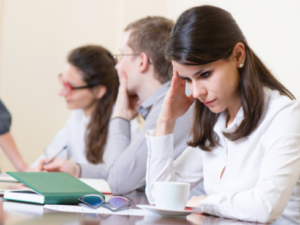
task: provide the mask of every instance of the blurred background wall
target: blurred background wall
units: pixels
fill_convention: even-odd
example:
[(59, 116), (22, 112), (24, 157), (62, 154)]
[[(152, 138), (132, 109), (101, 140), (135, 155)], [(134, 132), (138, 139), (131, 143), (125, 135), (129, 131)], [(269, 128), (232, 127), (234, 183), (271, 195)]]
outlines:
[[(70, 112), (66, 107), (64, 100), (58, 94), (60, 86), (57, 77), (66, 62), (66, 55), (73, 48), (86, 44), (99, 44), (104, 46), (114, 53), (118, 53), (118, 46), (124, 27), (132, 21), (148, 15), (158, 15), (167, 17), (175, 20), (183, 11), (193, 6), (208, 4), (221, 7), (231, 12), (243, 31), (250, 45), (253, 49), (280, 81), (299, 99), (300, 95), (300, 75), (298, 67), (300, 63), (300, 0), (254, 0), (250, 1), (232, 0), (212, 0), (208, 1), (200, 0), (112, 0), (108, 1), (98, 0), (0, 0), (0, 97), (13, 116), (12, 133), (25, 160), (29, 164), (36, 158), (51, 141), (58, 130), (62, 128)], [(2, 172), (15, 170), (2, 151), (0, 157), (0, 164)]]

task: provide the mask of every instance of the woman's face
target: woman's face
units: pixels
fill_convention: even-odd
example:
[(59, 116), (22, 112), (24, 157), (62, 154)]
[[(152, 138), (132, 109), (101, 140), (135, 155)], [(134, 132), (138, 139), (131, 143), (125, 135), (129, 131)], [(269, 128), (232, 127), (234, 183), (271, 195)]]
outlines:
[(239, 73), (236, 60), (229, 58), (231, 59), (225, 60), (219, 60), (215, 62), (209, 64), (203, 65), (197, 65), (193, 66), (180, 64), (175, 61), (172, 61), (173, 66), (176, 70), (180, 77), (186, 81), (191, 91), (192, 91), (193, 97), (199, 99), (203, 103), (214, 113), (219, 113), (223, 111), (228, 108), (229, 112), (233, 109), (240, 105), (238, 101), (239, 101), (238, 91), (237, 91), (240, 79)]
[(89, 88), (80, 89), (76, 90), (71, 90), (68, 88), (68, 84), (69, 85), (73, 87), (80, 87), (88, 85), (82, 78), (82, 74), (80, 70), (79, 70), (74, 66), (68, 63), (65, 67), (61, 77), (62, 83), (62, 88), (59, 93), (61, 96), (65, 97), (66, 102), (69, 109), (83, 109), (87, 115), (91, 113), (94, 107), (96, 100), (95, 96), (91, 89)]

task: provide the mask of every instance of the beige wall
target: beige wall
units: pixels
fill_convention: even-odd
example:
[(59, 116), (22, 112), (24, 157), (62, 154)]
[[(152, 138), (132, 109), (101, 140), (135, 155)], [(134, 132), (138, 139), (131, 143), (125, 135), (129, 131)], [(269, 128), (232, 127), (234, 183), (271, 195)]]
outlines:
[[(55, 134), (64, 124), (69, 114), (63, 99), (58, 96), (59, 83), (56, 77), (64, 65), (67, 52), (73, 48), (85, 44), (102, 44), (114, 53), (118, 53), (118, 43), (124, 28), (129, 22), (148, 15), (162, 15), (175, 20), (183, 10), (196, 5), (209, 4), (219, 6), (231, 12), (240, 25), (248, 40), (249, 44), (280, 80), (300, 99), (300, 78), (298, 68), (300, 61), (300, 0), (278, 0), (268, 1), (254, 0), (250, 1), (230, 0), (212, 0), (208, 1), (198, 0), (112, 0), (108, 1), (96, 0), (1, 0), (0, 43), (0, 96), (13, 115), (13, 121), (12, 132), (16, 140), (21, 152), (27, 163), (32, 162), (49, 143)], [(0, 165), (3, 171), (14, 170), (4, 154), (0, 152)]]
[[(73, 48), (85, 44), (100, 44), (105, 46), (114, 53), (117, 53), (119, 40), (125, 25), (131, 21), (147, 15), (166, 15), (166, 1), (158, 0), (145, 1), (131, 0), (49, 0), (2, 0), (2, 11), (0, 24), (1, 28), (0, 37), (0, 97), (9, 109), (13, 117), (12, 131), (20, 151), (27, 163), (31, 163), (43, 150), (49, 143), (58, 130), (63, 126), (69, 114), (63, 98), (58, 96), (59, 86), (57, 75), (62, 69), (65, 63), (66, 54)], [(0, 153), (0, 163), (2, 171), (15, 170), (3, 153)]]

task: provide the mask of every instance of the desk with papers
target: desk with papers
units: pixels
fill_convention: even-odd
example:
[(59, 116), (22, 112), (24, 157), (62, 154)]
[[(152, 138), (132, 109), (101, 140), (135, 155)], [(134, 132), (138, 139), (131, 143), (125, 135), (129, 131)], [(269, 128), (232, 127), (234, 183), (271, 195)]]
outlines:
[[(140, 209), (135, 206), (139, 204), (144, 205), (149, 204), (144, 192), (135, 191), (126, 195), (125, 195), (132, 203), (131, 211), (128, 211), (125, 215), (121, 213), (110, 214), (105, 214), (105, 210), (100, 209), (99, 213), (90, 213), (83, 209), (79, 209), (78, 206), (69, 206), (62, 211), (56, 211), (42, 205), (22, 203), (10, 201), (0, 201), (0, 225), (33, 225), (44, 224), (59, 225), (63, 224), (70, 225), (68, 224), (93, 225), (116, 225), (120, 224), (125, 225), (153, 225), (157, 224), (184, 225), (189, 224), (193, 225), (197, 224), (218, 225), (252, 225), (255, 223), (232, 220), (210, 216), (202, 214), (193, 214), (186, 217), (168, 218), (159, 217), (142, 213), (141, 209)], [(20, 188), (20, 184), (5, 182), (0, 182), (0, 189), (11, 189)], [(284, 223), (274, 223), (277, 224), (294, 224), (289, 221), (285, 221)], [(106, 195), (108, 200), (112, 195)], [(72, 210), (72, 212), (66, 212), (66, 210)]]

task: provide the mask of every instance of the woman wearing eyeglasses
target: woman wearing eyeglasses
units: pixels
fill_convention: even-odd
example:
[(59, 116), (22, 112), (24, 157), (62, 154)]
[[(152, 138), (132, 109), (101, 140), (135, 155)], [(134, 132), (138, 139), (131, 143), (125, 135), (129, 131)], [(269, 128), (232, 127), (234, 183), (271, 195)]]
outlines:
[(115, 63), (114, 59), (110, 52), (101, 46), (91, 45), (77, 48), (71, 51), (68, 57), (68, 62), (64, 69), (63, 73), (59, 75), (59, 81), (63, 84), (59, 94), (64, 97), (68, 108), (72, 110), (71, 115), (63, 129), (59, 131), (49, 146), (45, 150), (45, 154), (38, 159), (34, 165), (35, 167), (41, 159), (46, 163), (48, 159), (42, 159), (47, 157), (50, 158), (66, 146), (65, 150), (56, 156), (58, 158), (68, 159), (72, 158), (75, 163), (87, 164), (88, 163), (97, 164), (102, 162), (102, 158), (105, 147), (108, 130), (108, 125), (117, 94), (119, 83), (117, 73), (114, 67)]
[[(206, 213), (222, 217), (256, 222), (269, 223), (282, 217), (299, 225), (300, 217), (300, 104), (288, 90), (276, 79), (255, 54), (249, 46), (242, 32), (233, 18), (227, 11), (211, 6), (202, 6), (189, 9), (180, 16), (173, 29), (168, 46), (167, 54), (174, 67), (174, 74), (170, 89), (164, 101), (157, 124), (156, 130), (148, 131), (147, 137), (148, 147), (148, 157), (146, 181), (147, 185), (146, 190), (148, 199), (151, 204), (155, 203), (153, 192), (154, 181), (175, 181), (191, 183), (191, 189), (203, 180), (206, 196), (193, 197), (187, 204), (189, 206), (202, 207)], [(173, 159), (173, 143), (172, 135), (176, 119), (185, 113), (189, 107), (195, 100), (194, 125), (191, 132), (192, 137), (188, 144), (190, 145), (174, 163)], [(185, 96), (185, 86), (186, 82), (192, 92), (191, 96)]]

